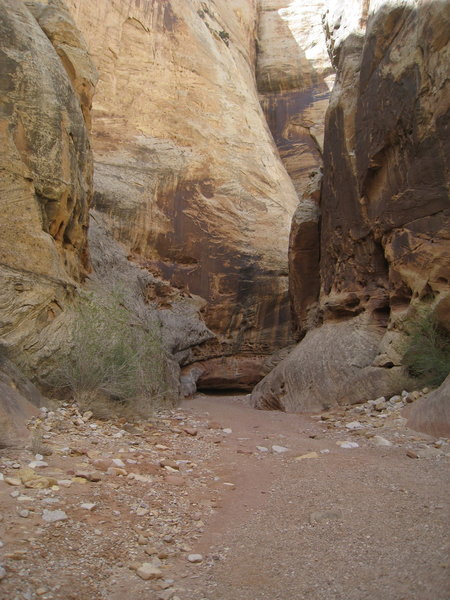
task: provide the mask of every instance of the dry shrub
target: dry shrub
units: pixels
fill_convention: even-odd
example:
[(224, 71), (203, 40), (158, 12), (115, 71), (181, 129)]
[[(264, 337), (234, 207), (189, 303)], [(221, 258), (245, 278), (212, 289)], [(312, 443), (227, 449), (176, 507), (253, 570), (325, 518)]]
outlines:
[(438, 323), (429, 307), (420, 307), (416, 311), (414, 316), (407, 319), (405, 327), (408, 334), (403, 350), (403, 364), (408, 370), (409, 374), (416, 378), (425, 385), (434, 386), (439, 386), (450, 372), (450, 336), (448, 331)]
[(159, 322), (147, 315), (143, 318), (135, 314), (126, 307), (122, 296), (116, 292), (107, 296), (97, 293), (84, 294), (73, 320), (73, 334), (71, 351), (63, 358), (53, 377), (53, 384), (71, 390), (74, 399), (82, 410), (91, 410), (97, 418), (107, 418), (113, 414), (119, 414), (125, 409), (133, 413), (140, 411), (149, 414), (166, 399), (166, 357), (162, 346)]

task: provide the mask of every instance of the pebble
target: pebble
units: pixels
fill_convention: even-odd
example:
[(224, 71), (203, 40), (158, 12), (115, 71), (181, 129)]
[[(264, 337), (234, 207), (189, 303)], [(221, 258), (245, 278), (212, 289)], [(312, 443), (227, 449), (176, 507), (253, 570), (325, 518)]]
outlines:
[(341, 447), (341, 448), (348, 449), (358, 448), (359, 446), (359, 444), (355, 442), (349, 441), (337, 441), (336, 444), (337, 445)]
[(409, 450), (406, 452), (406, 456), (413, 459), (418, 459), (419, 457), (417, 453), (411, 450)]
[(283, 453), (288, 451), (290, 450), (286, 447), (275, 445), (272, 446), (272, 451), (276, 453)]
[(6, 573), (7, 574), (5, 569), (3, 568), (5, 567), (0, 566), (0, 580), (2, 580), (6, 577)]
[(136, 573), (142, 580), (158, 579), (162, 577), (162, 571), (152, 563), (144, 563), (136, 569)]
[(96, 503), (83, 503), (79, 505), (81, 506), (80, 507), (86, 510), (91, 511), (96, 507)]
[(381, 436), (377, 435), (375, 435), (372, 439), (377, 446), (383, 446), (388, 447), (393, 446), (392, 442)]
[(33, 469), (36, 468), (48, 467), (48, 463), (46, 461), (40, 460), (34, 460), (36, 461), (31, 461), (28, 465), (28, 467)]
[(30, 514), (30, 511), (26, 509), (25, 509), (18, 511), (19, 516), (23, 518), (28, 518)]
[(299, 456), (295, 458), (296, 461), (300, 461), (306, 459), (318, 458), (319, 456), (320, 455), (316, 452), (310, 452), (303, 455)]
[(261, 452), (267, 452), (270, 450), (266, 447), (262, 446), (256, 446), (257, 450)]
[(187, 560), (191, 563), (201, 563), (203, 560), (203, 555), (199, 554), (190, 554), (187, 556)]
[(346, 424), (345, 427), (350, 430), (355, 430), (364, 428), (364, 425), (362, 424), (358, 421), (353, 421), (351, 422)]
[(61, 521), (69, 519), (67, 515), (64, 511), (60, 510), (51, 511), (46, 509), (45, 508), (42, 514), (42, 519), (47, 522), (54, 522)]
[(230, 434), (232, 433), (232, 429), (230, 428), (225, 428), (221, 430), (226, 434)]
[(198, 431), (197, 430), (197, 429), (189, 427), (185, 427), (187, 428), (184, 428), (184, 432), (189, 435), (192, 436), (197, 436)]
[(16, 478), (10, 477), (5, 477), (4, 480), (6, 484), (13, 486), (20, 486), (22, 482), (21, 481), (21, 480)]

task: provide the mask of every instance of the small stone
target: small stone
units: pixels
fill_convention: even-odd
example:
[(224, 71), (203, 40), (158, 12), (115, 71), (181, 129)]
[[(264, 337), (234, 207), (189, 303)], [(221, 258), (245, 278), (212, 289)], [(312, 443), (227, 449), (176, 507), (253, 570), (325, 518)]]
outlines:
[(42, 519), (47, 522), (54, 522), (61, 521), (69, 519), (67, 515), (64, 511), (60, 510), (51, 511), (46, 509), (45, 508), (42, 514)]
[(230, 434), (232, 433), (232, 429), (230, 428), (223, 428), (222, 431), (226, 434)]
[(144, 516), (148, 514), (149, 510), (145, 508), (141, 507), (139, 507), (136, 511), (137, 516)]
[(336, 444), (337, 445), (344, 449), (349, 449), (358, 448), (359, 446), (359, 444), (355, 442), (349, 441), (337, 441)]
[(47, 590), (47, 588), (41, 587), (36, 590), (36, 594), (39, 596), (46, 594)]
[(20, 495), (20, 491), (16, 490), (15, 490), (9, 494), (11, 495), (10, 496), (14, 498), (16, 498)]
[(190, 554), (187, 556), (187, 560), (191, 563), (201, 563), (203, 560), (203, 556), (200, 554)]
[(142, 535), (139, 535), (137, 542), (140, 545), (146, 545), (148, 541), (146, 537), (141, 534)]
[(75, 472), (75, 477), (84, 479), (91, 482), (97, 482), (101, 481), (101, 476), (100, 474), (93, 471), (90, 471), (80, 470)]
[(319, 456), (320, 455), (316, 452), (310, 452), (303, 455), (299, 456), (295, 458), (296, 461), (300, 461), (306, 459), (318, 458)]
[(91, 511), (96, 507), (96, 503), (83, 503), (79, 505), (81, 506), (80, 507), (86, 510)]
[(275, 453), (284, 453), (289, 451), (290, 450), (286, 447), (275, 445), (272, 446), (272, 451)]
[(10, 477), (5, 477), (4, 480), (6, 484), (13, 486), (20, 486), (22, 482), (21, 481), (21, 480), (16, 478)]
[(378, 435), (374, 435), (372, 439), (377, 446), (382, 446), (389, 447), (393, 445), (390, 441), (383, 437)]
[(4, 579), (6, 577), (6, 573), (7, 574), (5, 569), (3, 568), (5, 567), (0, 566), (0, 581)]
[(112, 464), (113, 462), (114, 466), (124, 469), (125, 469), (126, 465), (125, 464), (121, 459), (115, 458), (116, 459), (112, 459)]
[(140, 567), (136, 569), (136, 573), (141, 579), (145, 580), (158, 579), (162, 577), (162, 573), (160, 569), (151, 563), (143, 563)]
[[(144, 549), (145, 553), (149, 555), (150, 556), (157, 555), (158, 553), (158, 549), (153, 546), (149, 546)], [(139, 541), (138, 539), (138, 543), (140, 543)]]
[(31, 461), (28, 465), (28, 467), (32, 469), (37, 468), (39, 468), (48, 467), (48, 463), (42, 460), (34, 460), (36, 461)]
[(197, 429), (189, 427), (187, 427), (183, 429), (184, 432), (191, 436), (197, 436), (198, 431), (197, 430)]
[(348, 429), (351, 430), (355, 430), (364, 428), (364, 424), (363, 426), (359, 421), (355, 421), (348, 423), (344, 426)]
[(24, 518), (28, 518), (30, 514), (30, 511), (26, 509), (23, 509), (18, 512), (18, 513), (20, 517)]
[(418, 459), (419, 457), (417, 453), (412, 450), (407, 450), (406, 455), (408, 457), (414, 459)]
[(260, 446), (256, 446), (257, 450), (261, 452), (267, 452), (270, 450), (266, 447)]

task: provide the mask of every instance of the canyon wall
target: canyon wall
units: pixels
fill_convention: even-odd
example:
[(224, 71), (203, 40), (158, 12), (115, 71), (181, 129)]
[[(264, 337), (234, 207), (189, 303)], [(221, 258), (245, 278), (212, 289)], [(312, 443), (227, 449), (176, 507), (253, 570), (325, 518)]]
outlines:
[[(71, 0), (67, 3), (86, 40), (100, 76), (93, 107), (93, 145), (95, 160), (95, 206), (104, 216), (108, 227), (134, 262), (184, 292), (206, 300), (202, 313), (208, 327), (216, 334), (216, 340), (193, 349), (185, 363), (198, 359), (269, 354), (291, 341), (287, 267), (288, 238), (291, 216), (298, 201), (295, 189), (281, 162), (261, 108), (255, 84), (257, 4), (255, 0), (206, 2), (173, 0), (100, 0), (94, 4)], [(256, 365), (253, 381), (261, 376)]]
[(30, 368), (41, 367), (59, 346), (64, 335), (64, 309), (72, 304), (78, 283), (82, 280), (89, 268), (87, 241), (88, 214), (92, 191), (92, 159), (88, 136), (90, 101), (97, 76), (85, 45), (70, 16), (62, 6), (56, 13), (61, 27), (58, 48), (65, 58), (61, 59), (49, 38), (54, 23), (50, 17), (42, 29), (24, 3), (13, 0), (0, 0), (0, 66), (1, 72), (0, 89), (0, 194), (2, 205), (0, 221), (0, 318), (2, 342), (11, 357)]
[[(311, 228), (311, 242), (306, 249), (303, 236), (291, 236), (291, 268), (297, 273), (299, 293), (294, 304), (297, 335), (304, 338), (296, 350), (256, 387), (252, 399), (256, 406), (300, 410), (316, 410), (338, 403), (363, 401), (375, 396), (398, 391), (409, 382), (400, 366), (404, 319), (413, 316), (418, 305), (429, 306), (444, 326), (449, 322), (450, 245), (449, 206), (449, 109), (448, 68), (449, 60), (450, 2), (379, 1), (367, 2), (329, 2), (324, 21), (330, 53), (337, 75), (325, 123), (323, 181), (305, 193), (304, 199), (309, 200), (309, 222), (317, 225)], [(348, 348), (344, 353), (341, 342), (345, 337)]]

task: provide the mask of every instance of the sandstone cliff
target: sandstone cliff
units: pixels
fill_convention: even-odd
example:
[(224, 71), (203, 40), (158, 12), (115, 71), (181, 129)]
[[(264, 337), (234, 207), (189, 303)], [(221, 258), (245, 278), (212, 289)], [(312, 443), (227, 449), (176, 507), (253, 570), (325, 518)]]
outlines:
[[(407, 384), (398, 366), (401, 358), (398, 339), (402, 331), (402, 318), (413, 313), (416, 305), (425, 303), (434, 308), (442, 323), (448, 322), (449, 262), (448, 123), (448, 79), (450, 2), (378, 2), (329, 3), (324, 21), (331, 58), (338, 72), (326, 118), (323, 182), (319, 201), (319, 187), (309, 192), (309, 210), (306, 221), (310, 223), (310, 244), (294, 232), (292, 237), (291, 270), (300, 274), (295, 308), (299, 336), (323, 321), (327, 324), (307, 335), (295, 352), (315, 365), (313, 374), (307, 374), (294, 353), (254, 390), (253, 399), (256, 406), (276, 406), (292, 410), (364, 400), (377, 394), (396, 391)], [(365, 323), (365, 351), (349, 340), (350, 356), (339, 352), (340, 332), (345, 323), (361, 340), (361, 318)], [(346, 373), (349, 361), (360, 370), (359, 384), (342, 394), (342, 379), (350, 383), (356, 375)], [(323, 377), (332, 383), (324, 397), (322, 386)], [(378, 330), (378, 342), (373, 346), (373, 329)], [(370, 383), (364, 388), (365, 372)], [(313, 285), (305, 290), (302, 285)]]
[(218, 343), (195, 350), (191, 359), (228, 355), (267, 354), (291, 341), (287, 272), (287, 245), (291, 215), (297, 202), (296, 192), (279, 158), (262, 112), (255, 84), (255, 38), (258, 6), (254, 0), (217, 2), (144, 0), (132, 2), (101, 0), (95, 4), (68, 0), (73, 16), (85, 36), (100, 76), (93, 108), (93, 144), (95, 159), (95, 208), (104, 214), (116, 239), (126, 248), (130, 257), (148, 271), (169, 281), (173, 286), (207, 300), (203, 312), (208, 327), (217, 335)]
[[(0, 305), (2, 342), (18, 361), (31, 367), (44, 362), (61, 343), (62, 311), (72, 303), (76, 283), (82, 279), (88, 269), (87, 240), (88, 213), (92, 190), (92, 162), (86, 119), (89, 113), (91, 91), (96, 79), (95, 70), (88, 56), (86, 48), (69, 15), (61, 5), (54, 4), (53, 17), (63, 24), (58, 44), (66, 56), (78, 56), (80, 61), (66, 62), (67, 71), (50, 40), (22, 1), (0, 0), (1, 79), (0, 144), (0, 194), (2, 202), (2, 213), (0, 219)], [(86, 93), (75, 94), (71, 81), (78, 82), (85, 81)], [(48, 31), (52, 30), (52, 20), (48, 11), (43, 17)]]

